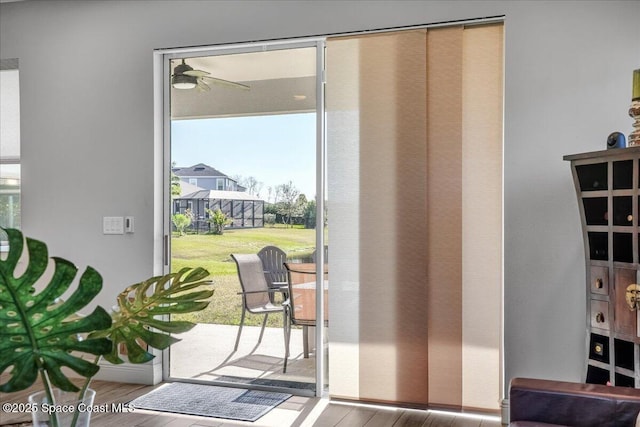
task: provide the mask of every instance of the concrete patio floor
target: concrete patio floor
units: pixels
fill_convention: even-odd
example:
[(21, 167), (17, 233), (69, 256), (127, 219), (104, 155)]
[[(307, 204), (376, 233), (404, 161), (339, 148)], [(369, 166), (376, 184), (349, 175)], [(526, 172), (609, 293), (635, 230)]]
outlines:
[(265, 328), (262, 342), (258, 344), (260, 326), (244, 326), (237, 351), (233, 352), (238, 326), (207, 324), (199, 324), (191, 330), (180, 335), (181, 341), (172, 346), (170, 352), (170, 376), (174, 378), (187, 379), (195, 379), (201, 381), (224, 381), (265, 385), (282, 385), (277, 381), (296, 382), (295, 387), (313, 390), (312, 386), (315, 382), (315, 354), (311, 345), (309, 358), (305, 359), (303, 355), (302, 329), (292, 329), (287, 373), (282, 373), (285, 349), (283, 328)]

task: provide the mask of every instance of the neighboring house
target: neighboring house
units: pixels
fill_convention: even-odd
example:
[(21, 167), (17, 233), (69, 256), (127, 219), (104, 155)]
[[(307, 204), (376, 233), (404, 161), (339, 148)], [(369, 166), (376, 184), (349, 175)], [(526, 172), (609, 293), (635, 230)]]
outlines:
[(263, 227), (264, 201), (258, 197), (245, 192), (245, 188), (237, 184), (237, 182), (208, 165), (199, 164), (185, 168), (177, 167), (173, 168), (174, 174), (180, 177), (181, 192), (179, 197), (173, 197), (173, 213), (184, 213), (188, 209), (193, 215), (192, 229), (198, 232), (204, 232), (209, 231), (209, 226), (207, 209), (214, 210), (220, 209), (230, 220), (229, 228), (246, 228)]
[(180, 180), (204, 189), (210, 190), (231, 191), (242, 191), (246, 190), (233, 179), (212, 167), (201, 163), (190, 167), (174, 167), (172, 170), (174, 174), (180, 178)]

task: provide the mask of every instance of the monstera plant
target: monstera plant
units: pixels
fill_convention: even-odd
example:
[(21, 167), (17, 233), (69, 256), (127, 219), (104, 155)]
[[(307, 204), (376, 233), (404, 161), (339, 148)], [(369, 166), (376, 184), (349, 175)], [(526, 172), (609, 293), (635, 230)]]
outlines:
[[(54, 403), (54, 387), (69, 392), (79, 392), (78, 399), (84, 396), (92, 378), (99, 370), (99, 362), (102, 357), (114, 364), (123, 363), (118, 350), (123, 344), (126, 349), (128, 360), (133, 363), (144, 363), (154, 358), (147, 348), (165, 349), (178, 340), (170, 334), (185, 332), (195, 326), (192, 322), (165, 320), (166, 314), (187, 313), (204, 309), (213, 293), (207, 278), (209, 273), (201, 268), (183, 269), (176, 273), (155, 277), (128, 287), (117, 296), (117, 306), (111, 314), (98, 305), (89, 315), (78, 314), (102, 289), (102, 279), (99, 272), (88, 266), (71, 289), (78, 270), (70, 261), (55, 257), (49, 258), (46, 244), (30, 238), (25, 239), (20, 231), (6, 228), (9, 244), (8, 253), (0, 257), (0, 374), (8, 373), (8, 380), (0, 384), (0, 392), (14, 392), (30, 387), (40, 377), (49, 402)], [(75, 386), (63, 372), (62, 367), (70, 368), (85, 379), (81, 387)], [(58, 421), (54, 415), (49, 424), (56, 426)]]

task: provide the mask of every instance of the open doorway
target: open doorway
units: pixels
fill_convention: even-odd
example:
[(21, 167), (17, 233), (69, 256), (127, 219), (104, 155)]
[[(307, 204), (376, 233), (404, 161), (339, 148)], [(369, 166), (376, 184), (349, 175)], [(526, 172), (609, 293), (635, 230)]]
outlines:
[[(317, 220), (318, 177), (317, 51), (314, 42), (311, 46), (239, 52), (200, 51), (168, 57), (171, 76), (170, 103), (170, 137), (168, 151), (171, 166), (170, 229), (170, 270), (176, 271), (185, 266), (202, 266), (210, 272), (216, 290), (208, 308), (196, 314), (175, 317), (198, 324), (170, 349), (168, 375), (175, 379), (292, 389), (308, 395), (316, 393), (316, 361), (313, 338), (307, 338), (308, 346), (303, 344), (303, 328), (294, 325), (290, 330), (288, 365), (284, 373), (286, 323), (290, 323), (282, 308), (289, 295), (283, 261), (289, 264), (312, 263), (316, 260), (316, 247), (324, 247), (324, 242), (318, 243)], [(246, 303), (257, 295), (246, 287), (253, 279), (242, 276), (240, 258), (247, 255), (253, 260), (260, 255), (262, 278), (270, 291), (263, 302), (271, 308), (267, 315), (252, 313)], [(274, 279), (274, 265), (268, 266), (261, 250), (275, 247), (285, 255), (274, 264), (283, 276)]]

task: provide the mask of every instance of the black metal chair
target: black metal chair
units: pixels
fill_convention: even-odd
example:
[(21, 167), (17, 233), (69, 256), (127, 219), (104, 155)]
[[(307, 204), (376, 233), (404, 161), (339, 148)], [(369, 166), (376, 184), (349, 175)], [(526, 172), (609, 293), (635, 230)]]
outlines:
[(271, 313), (283, 313), (283, 306), (273, 304), (270, 294), (279, 291), (279, 289), (270, 289), (265, 278), (262, 262), (257, 254), (230, 254), (235, 261), (242, 290), (239, 294), (242, 294), (242, 314), (240, 324), (235, 343), (234, 350), (237, 350), (244, 323), (245, 317), (247, 311), (254, 314), (264, 314), (264, 317), (258, 343), (260, 343), (262, 339), (268, 316)]

